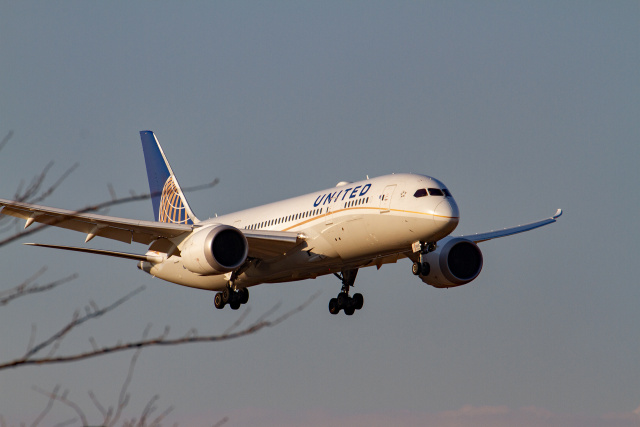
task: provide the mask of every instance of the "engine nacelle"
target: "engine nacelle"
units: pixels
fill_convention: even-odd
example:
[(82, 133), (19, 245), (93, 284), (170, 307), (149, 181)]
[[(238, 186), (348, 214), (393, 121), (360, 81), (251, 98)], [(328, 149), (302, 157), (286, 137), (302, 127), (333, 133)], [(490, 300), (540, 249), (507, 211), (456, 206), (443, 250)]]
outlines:
[(181, 250), (181, 256), (185, 267), (191, 272), (203, 275), (212, 275), (230, 272), (240, 267), (246, 260), (248, 253), (248, 243), (242, 232), (236, 228), (226, 225), (216, 225), (197, 232), (187, 240)]
[(436, 250), (427, 254), (426, 259), (430, 266), (429, 274), (421, 277), (424, 282), (437, 288), (445, 288), (458, 286), (466, 284), (475, 279), (481, 271), (483, 264), (483, 258), (482, 253), (478, 246), (473, 242), (462, 238), (451, 238), (439, 242)]

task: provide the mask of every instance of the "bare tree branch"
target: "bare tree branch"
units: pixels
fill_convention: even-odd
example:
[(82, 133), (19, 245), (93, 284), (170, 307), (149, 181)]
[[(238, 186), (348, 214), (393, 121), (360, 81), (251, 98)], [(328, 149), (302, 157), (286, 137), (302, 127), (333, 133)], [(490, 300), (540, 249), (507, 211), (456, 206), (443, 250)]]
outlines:
[[(72, 329), (85, 321), (103, 314), (111, 310), (131, 297), (139, 291), (137, 290), (108, 307), (104, 309), (98, 314), (76, 318), (54, 335), (32, 349), (23, 358), (0, 364), (0, 370), (27, 365), (47, 365), (72, 362), (123, 351), (142, 348), (160, 346), (169, 346), (194, 343), (217, 342), (230, 340), (253, 334), (262, 329), (275, 326), (307, 307), (311, 302), (319, 296), (319, 292), (310, 297), (307, 301), (273, 320), (269, 320), (263, 316), (255, 322), (245, 328), (235, 332), (224, 333), (220, 335), (198, 335), (188, 334), (180, 338), (166, 339), (166, 331), (156, 338), (146, 339), (113, 345), (91, 350), (87, 352), (64, 356), (36, 358), (32, 358), (33, 355), (66, 334)], [(273, 314), (273, 309), (268, 312)]]

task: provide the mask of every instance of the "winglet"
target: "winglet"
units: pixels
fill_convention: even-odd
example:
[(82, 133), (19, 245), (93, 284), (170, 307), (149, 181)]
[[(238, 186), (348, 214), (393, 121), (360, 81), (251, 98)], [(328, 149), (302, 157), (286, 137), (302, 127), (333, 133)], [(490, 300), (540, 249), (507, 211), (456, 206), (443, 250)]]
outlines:
[(484, 233), (480, 233), (471, 235), (458, 236), (460, 237), (468, 239), (476, 243), (517, 234), (528, 231), (550, 224), (555, 223), (558, 218), (562, 215), (563, 211), (559, 208), (552, 217), (539, 221), (514, 227), (507, 228)]
[(165, 155), (153, 132), (151, 131), (141, 131), (140, 133), (152, 200), (153, 209), (154, 209), (155, 220), (160, 222), (180, 224), (193, 224), (199, 221), (190, 208)]

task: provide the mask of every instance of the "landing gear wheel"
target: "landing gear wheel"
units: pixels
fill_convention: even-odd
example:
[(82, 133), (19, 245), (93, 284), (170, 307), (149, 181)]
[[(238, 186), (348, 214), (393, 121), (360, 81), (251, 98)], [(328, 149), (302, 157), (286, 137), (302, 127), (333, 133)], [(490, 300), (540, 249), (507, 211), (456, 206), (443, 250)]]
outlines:
[(248, 302), (249, 298), (249, 291), (247, 288), (243, 288), (238, 291), (240, 298), (240, 302), (241, 304), (245, 304)]
[(231, 302), (229, 304), (232, 310), (237, 310), (240, 308), (241, 302), (238, 297), (239, 296), (235, 296), (235, 298), (232, 298)]
[[(352, 299), (353, 303), (353, 308), (354, 306), (355, 310), (360, 310), (363, 306), (363, 295), (359, 293), (357, 293), (353, 295)], [(346, 314), (346, 309), (345, 312)]]
[(348, 303), (350, 299), (347, 293), (343, 292), (342, 292), (338, 294), (337, 301), (340, 307), (345, 307)]
[(226, 303), (230, 301), (230, 291), (229, 287), (226, 287), (222, 292), (222, 298), (225, 304)]
[(335, 315), (339, 313), (340, 309), (337, 298), (332, 298), (329, 303), (329, 310), (331, 314)]
[(424, 262), (421, 266), (421, 272), (420, 274), (424, 276), (428, 276), (430, 272), (430, 265), (428, 262)]
[(412, 266), (412, 273), (417, 276), (418, 275), (422, 272), (421, 264), (417, 262), (414, 262)]
[(222, 293), (218, 292), (219, 293), (216, 293), (214, 300), (214, 304), (217, 309), (223, 309), (225, 305), (225, 302), (223, 301), (223, 297)]
[(340, 273), (333, 273), (342, 283), (342, 287), (341, 291), (336, 298), (332, 298), (329, 303), (329, 309), (330, 313), (336, 315), (342, 310), (344, 310), (345, 314), (349, 316), (353, 315), (355, 311), (361, 309), (363, 305), (363, 296), (360, 294), (355, 294), (352, 298), (349, 294), (349, 288), (353, 285), (358, 271), (357, 267), (353, 269), (342, 270)]

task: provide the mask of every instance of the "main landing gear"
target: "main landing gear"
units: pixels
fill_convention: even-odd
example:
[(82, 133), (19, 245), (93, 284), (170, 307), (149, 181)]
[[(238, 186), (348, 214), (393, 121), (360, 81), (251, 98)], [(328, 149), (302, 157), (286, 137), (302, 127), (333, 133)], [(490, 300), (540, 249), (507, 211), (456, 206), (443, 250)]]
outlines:
[(214, 304), (217, 309), (223, 309), (227, 303), (234, 310), (238, 310), (240, 306), (247, 303), (249, 298), (249, 290), (246, 288), (242, 288), (237, 290), (233, 290), (231, 286), (229, 285), (221, 292), (216, 293), (214, 301)]
[(415, 242), (419, 244), (419, 256), (418, 261), (414, 262), (412, 266), (412, 273), (417, 276), (418, 275), (427, 276), (430, 272), (430, 266), (426, 259), (427, 254), (436, 250), (436, 242), (429, 242), (425, 243), (421, 242)]
[(341, 273), (334, 273), (334, 275), (340, 279), (343, 285), (341, 291), (336, 298), (332, 298), (329, 303), (329, 309), (330, 313), (336, 315), (342, 310), (344, 310), (345, 314), (350, 316), (354, 314), (355, 310), (360, 310), (363, 305), (363, 296), (359, 293), (354, 294), (352, 298), (349, 295), (349, 288), (354, 285), (354, 284), (358, 269), (353, 269), (351, 270), (346, 270)]

